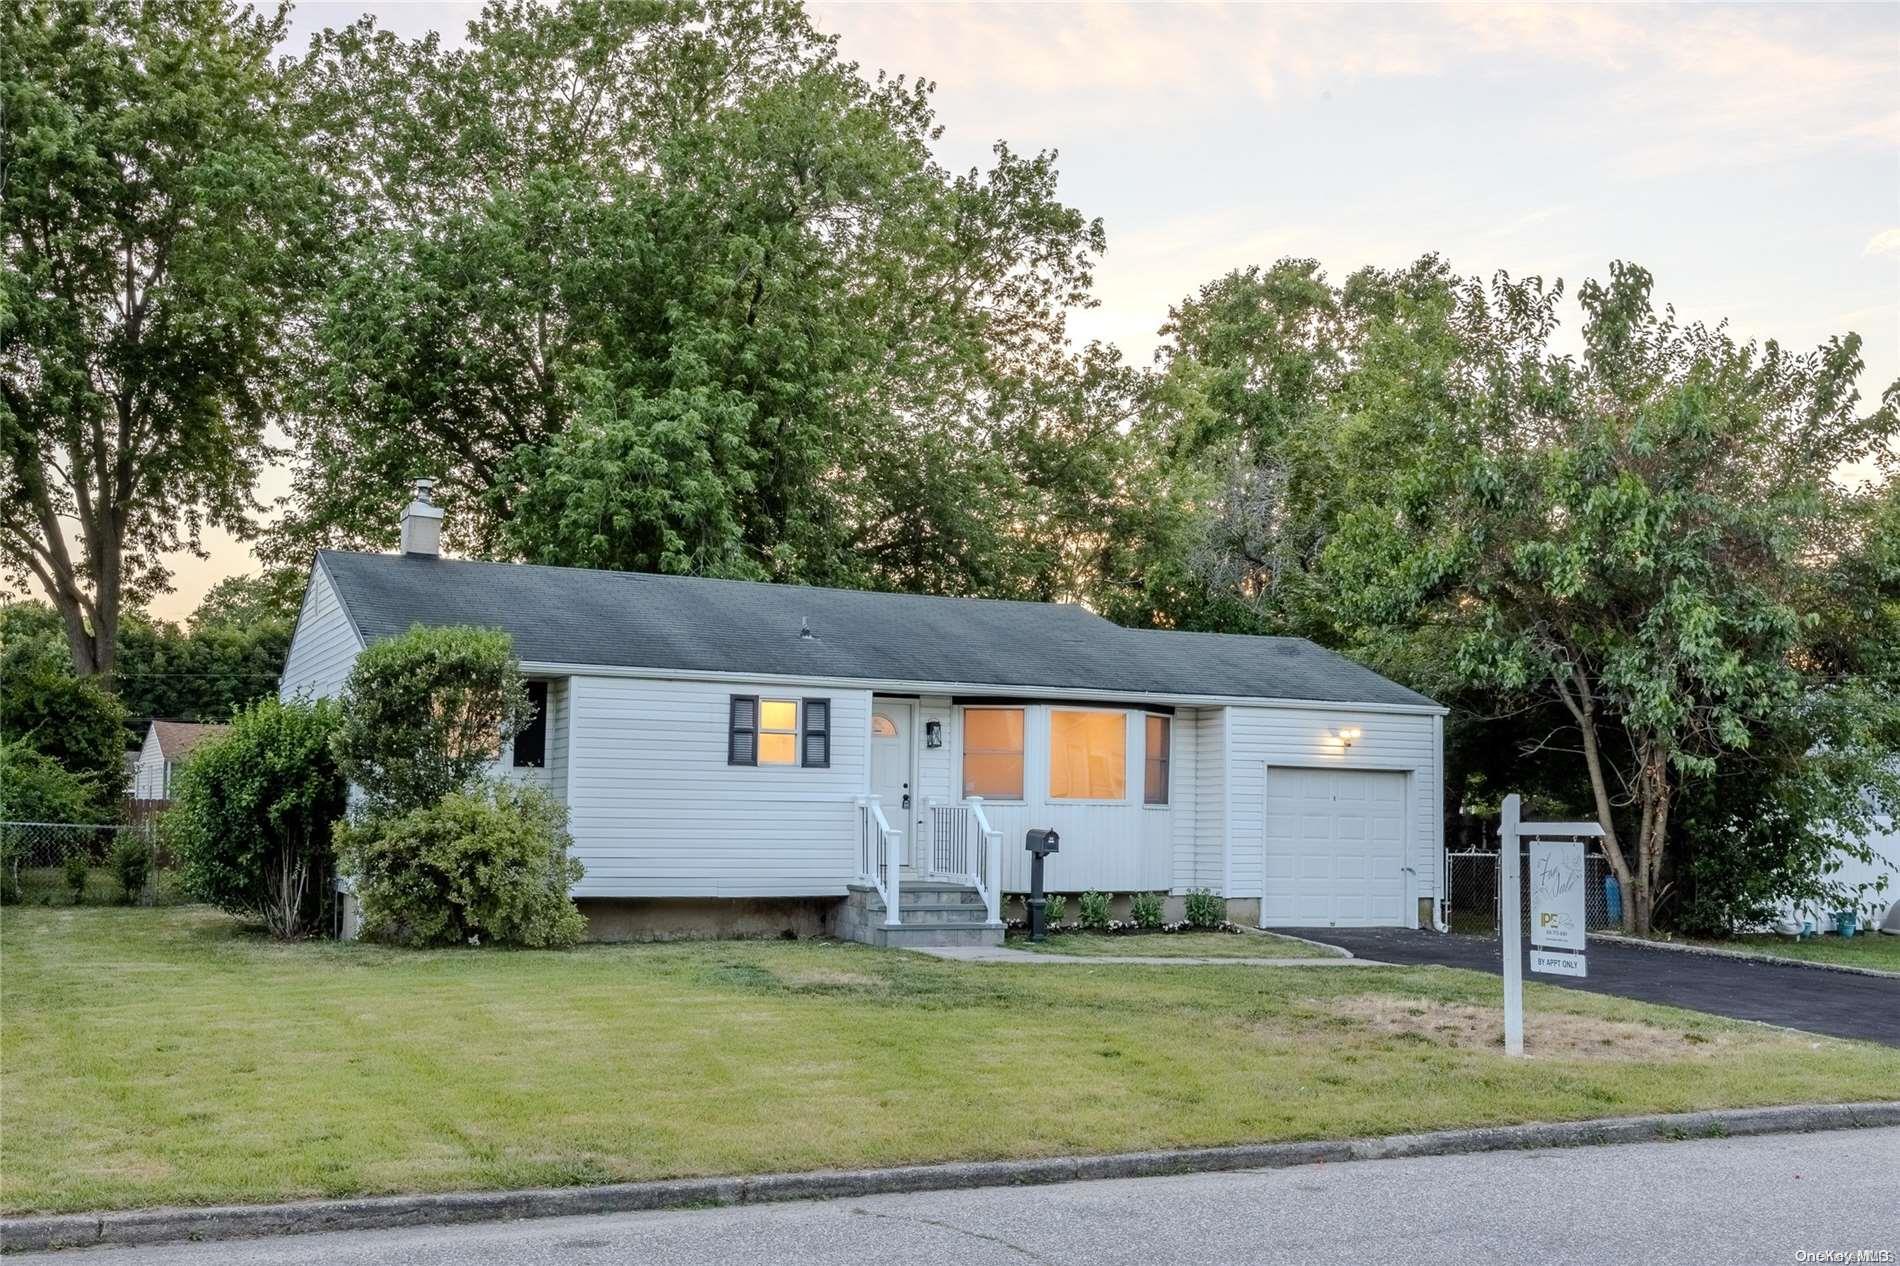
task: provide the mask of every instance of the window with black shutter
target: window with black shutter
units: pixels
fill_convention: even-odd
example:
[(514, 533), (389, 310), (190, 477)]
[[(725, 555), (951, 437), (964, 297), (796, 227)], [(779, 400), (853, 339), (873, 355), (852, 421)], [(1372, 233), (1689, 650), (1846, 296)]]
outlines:
[(758, 762), (758, 696), (734, 695), (730, 697), (729, 714), (728, 765), (756, 766)]
[(830, 703), (828, 699), (814, 699), (808, 698), (803, 701), (802, 766), (826, 769), (829, 765), (829, 729)]
[(529, 681), (527, 685), (527, 692), (533, 708), (532, 720), (515, 734), (512, 764), (518, 768), (542, 768), (545, 764), (547, 725), (548, 681)]

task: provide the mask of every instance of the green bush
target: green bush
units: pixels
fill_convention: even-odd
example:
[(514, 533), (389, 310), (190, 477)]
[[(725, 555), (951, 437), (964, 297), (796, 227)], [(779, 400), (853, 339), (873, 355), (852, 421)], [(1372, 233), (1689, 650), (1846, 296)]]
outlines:
[(1152, 930), (1161, 927), (1163, 922), (1163, 903), (1160, 895), (1152, 892), (1138, 892), (1130, 896), (1130, 919), (1138, 927), (1145, 930)]
[(65, 855), (62, 866), (63, 878), (75, 905), (83, 904), (90, 870), (90, 861), (82, 851), (74, 850)]
[(395, 817), (367, 819), (338, 828), (338, 851), (345, 873), (352, 878), (361, 910), (363, 937), (411, 946), (483, 943), (529, 947), (554, 947), (575, 944), (586, 927), (568, 892), (584, 873), (580, 862), (569, 857), (565, 807), (538, 788), (496, 784), (444, 796), (439, 803)]
[(1109, 916), (1110, 895), (1094, 890), (1089, 890), (1080, 895), (1078, 922), (1083, 929), (1099, 931), (1106, 930), (1110, 921)]
[(167, 842), (180, 861), (184, 885), (192, 894), (229, 912), (261, 920), (276, 937), (293, 938), (321, 928), (333, 875), (332, 832), (346, 805), (347, 785), (332, 754), (331, 742), (342, 716), (333, 700), (261, 701), (234, 715), (230, 730), (199, 745), (174, 780), (174, 804), (163, 819)]
[(125, 831), (120, 833), (112, 851), (111, 860), (113, 870), (119, 885), (122, 899), (126, 904), (137, 904), (143, 897), (151, 872), (154, 858), (151, 844), (140, 832)]
[(1226, 920), (1226, 900), (1207, 889), (1195, 889), (1187, 893), (1185, 900), (1185, 917), (1190, 926), (1201, 929), (1220, 927)]
[(1048, 925), (1053, 926), (1061, 924), (1066, 916), (1067, 898), (1065, 894), (1048, 894), (1045, 898), (1045, 920)]
[(371, 817), (392, 817), (434, 805), (446, 794), (471, 790), (514, 732), (533, 719), (533, 707), (507, 632), (471, 627), (417, 627), (371, 646), (357, 657), (342, 694), (342, 722), (333, 741), (336, 758), (345, 778), (361, 790)]
[(100, 808), (101, 795), (94, 779), (71, 772), (62, 762), (36, 749), (28, 738), (0, 739), (0, 821), (64, 823), (94, 823), (112, 820)]

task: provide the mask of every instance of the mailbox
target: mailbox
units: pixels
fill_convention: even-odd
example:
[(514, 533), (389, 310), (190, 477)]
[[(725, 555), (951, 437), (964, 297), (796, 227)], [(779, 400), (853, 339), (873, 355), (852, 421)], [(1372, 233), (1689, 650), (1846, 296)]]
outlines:
[(1026, 832), (1025, 849), (1031, 853), (1041, 855), (1059, 852), (1059, 836), (1056, 830), (1052, 829), (1031, 829)]

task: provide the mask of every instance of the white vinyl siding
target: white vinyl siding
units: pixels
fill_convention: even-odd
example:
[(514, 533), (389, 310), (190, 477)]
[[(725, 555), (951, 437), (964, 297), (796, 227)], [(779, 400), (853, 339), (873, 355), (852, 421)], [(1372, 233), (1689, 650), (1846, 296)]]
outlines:
[[(1407, 863), (1414, 871), (1408, 891), (1412, 897), (1437, 897), (1441, 835), (1439, 818), (1440, 774), (1436, 752), (1436, 718), (1429, 714), (1356, 712), (1348, 707), (1332, 710), (1233, 707), (1229, 710), (1228, 803), (1231, 813), (1232, 897), (1265, 896), (1266, 791), (1272, 767), (1387, 770), (1407, 773)], [(1361, 736), (1347, 749), (1335, 736), (1335, 730), (1357, 726)]]
[(301, 692), (313, 698), (338, 697), (355, 659), (364, 646), (344, 611), (321, 564), (313, 568), (280, 682), (280, 699), (288, 699)]
[[(947, 803), (955, 799), (955, 755), (952, 744), (958, 740), (953, 720), (954, 712), (950, 699), (942, 697), (925, 697), (920, 700), (917, 711), (918, 741), (918, 792), (924, 799)], [(928, 725), (933, 721), (939, 724), (943, 745), (934, 749), (923, 745)]]
[(842, 896), (857, 875), (857, 798), (867, 789), (870, 691), (804, 691), (832, 702), (831, 766), (728, 766), (726, 752), (731, 686), (723, 683), (577, 676), (568, 681), (567, 704), (572, 710), (572, 738), (568, 758), (573, 852), (587, 869), (575, 896)]
[[(1177, 794), (1175, 812), (1182, 829), (1177, 830), (1176, 870), (1175, 887), (1180, 892), (1201, 887), (1224, 894), (1225, 828), (1224, 800), (1226, 765), (1222, 739), (1225, 708), (1205, 708), (1177, 713), (1176, 738), (1176, 789), (1190, 793), (1184, 798)], [(1179, 763), (1191, 733), (1193, 748), (1192, 766)]]
[(139, 753), (131, 793), (133, 799), (156, 800), (169, 799), (168, 765), (163, 756), (155, 726), (149, 725)]

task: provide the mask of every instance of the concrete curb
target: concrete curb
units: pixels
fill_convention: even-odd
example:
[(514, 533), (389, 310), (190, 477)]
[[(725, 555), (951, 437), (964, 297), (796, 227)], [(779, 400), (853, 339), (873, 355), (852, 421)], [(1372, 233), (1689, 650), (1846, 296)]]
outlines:
[(1775, 965), (1785, 965), (1841, 973), (1900, 980), (1900, 972), (1856, 965), (1801, 959), (1774, 954), (1649, 939), (1613, 933), (1591, 932), (1590, 936), (1613, 944)]
[(600, 1186), (305, 1201), (271, 1205), (174, 1208), (0, 1219), (0, 1252), (235, 1239), (311, 1233), (867, 1196), (897, 1193), (1283, 1167), (1319, 1163), (1900, 1125), (1900, 1101), (1830, 1105), (1804, 1105), (1493, 1127), (1347, 1140), (1276, 1143), (1062, 1158), (970, 1162), (880, 1169), (654, 1181)]

